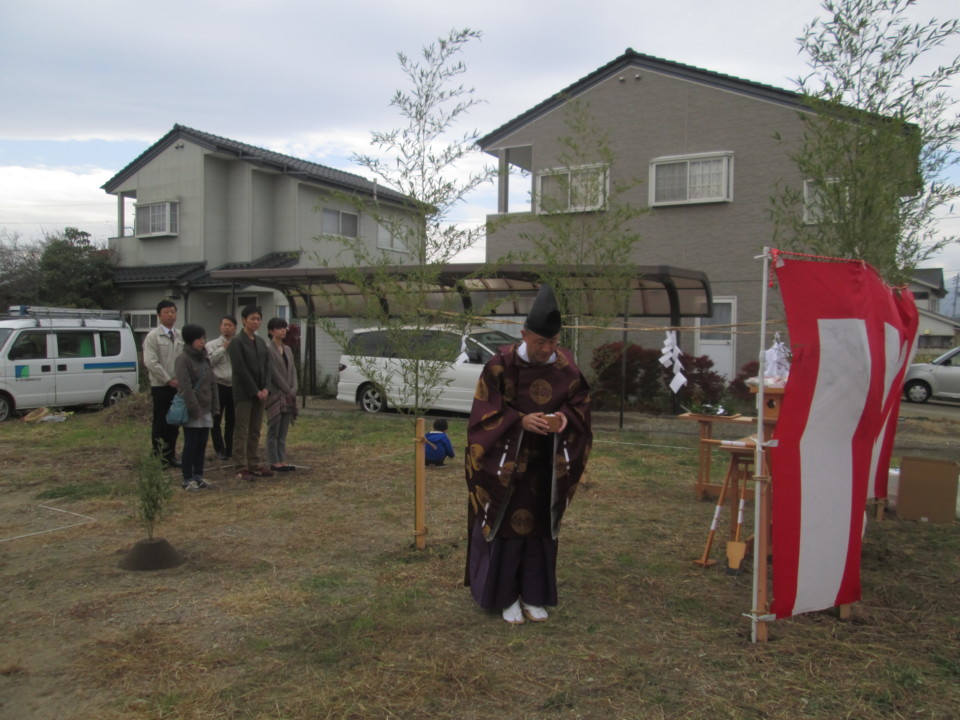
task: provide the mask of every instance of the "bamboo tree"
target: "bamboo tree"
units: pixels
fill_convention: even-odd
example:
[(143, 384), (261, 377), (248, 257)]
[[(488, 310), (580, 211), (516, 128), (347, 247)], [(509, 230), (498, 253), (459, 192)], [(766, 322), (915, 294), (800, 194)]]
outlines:
[(135, 514), (147, 533), (148, 539), (153, 540), (155, 527), (165, 514), (169, 502), (172, 498), (173, 492), (170, 482), (163, 469), (161, 458), (153, 453), (147, 453), (139, 456), (136, 461), (136, 472), (137, 488), (135, 510)]
[(948, 171), (958, 163), (957, 142), (960, 137), (960, 120), (946, 91), (960, 71), (960, 55), (924, 73), (915, 70), (930, 62), (930, 54), (956, 39), (960, 31), (957, 19), (911, 22), (906, 15), (914, 0), (826, 0), (822, 6), (828, 15), (807, 25), (798, 40), (811, 72), (795, 81), (809, 111), (800, 114), (804, 132), (799, 146), (791, 155), (804, 181), (803, 187), (781, 183), (771, 203), (777, 244), (834, 256), (862, 259), (873, 265), (889, 283), (900, 284), (912, 269), (958, 238), (937, 236), (935, 210), (959, 196), (957, 186), (948, 180)]
[[(552, 164), (556, 171), (542, 171), (535, 188), (532, 206), (536, 211), (529, 221), (529, 227), (519, 234), (530, 247), (519, 259), (548, 265), (543, 278), (553, 286), (568, 324), (574, 327), (564, 343), (577, 350), (588, 342), (576, 328), (585, 318), (592, 325), (603, 327), (624, 310), (628, 285), (635, 275), (633, 258), (636, 245), (642, 240), (634, 222), (647, 211), (628, 196), (642, 182), (639, 178), (622, 175), (608, 134), (594, 118), (588, 103), (573, 99), (565, 105), (565, 133), (556, 139), (558, 152)], [(570, 275), (569, 267), (583, 268), (586, 274)]]
[[(463, 331), (468, 322), (456, 298), (444, 297), (436, 292), (441, 271), (459, 253), (475, 244), (483, 232), (483, 227), (471, 227), (450, 221), (452, 212), (477, 188), (493, 179), (496, 169), (483, 164), (471, 171), (463, 169), (475, 163), (477, 131), (458, 132), (456, 128), (479, 100), (460, 80), (467, 67), (460, 57), (468, 42), (480, 39), (481, 33), (468, 28), (454, 31), (423, 48), (417, 59), (398, 52), (399, 64), (411, 87), (397, 91), (390, 102), (407, 124), (386, 132), (372, 131), (371, 143), (379, 153), (354, 155), (354, 160), (387, 186), (409, 198), (404, 206), (343, 196), (345, 201), (354, 203), (359, 212), (376, 223), (378, 235), (393, 249), (387, 249), (359, 233), (357, 238), (331, 238), (343, 244), (338, 259), (341, 281), (356, 287), (363, 301), (349, 313), (387, 331), (390, 342), (402, 357), (397, 363), (400, 382), (392, 382), (375, 363), (365, 362), (361, 354), (354, 358), (362, 374), (386, 392), (396, 384), (406, 388), (412, 401), (411, 414), (415, 417), (429, 407), (450, 380), (443, 373), (460, 351), (449, 347), (442, 339), (430, 340), (429, 327), (441, 322)], [(327, 319), (319, 322), (344, 348), (350, 335)], [(409, 273), (401, 279), (392, 272), (398, 263), (409, 266)], [(396, 406), (398, 398), (387, 396), (388, 403)]]

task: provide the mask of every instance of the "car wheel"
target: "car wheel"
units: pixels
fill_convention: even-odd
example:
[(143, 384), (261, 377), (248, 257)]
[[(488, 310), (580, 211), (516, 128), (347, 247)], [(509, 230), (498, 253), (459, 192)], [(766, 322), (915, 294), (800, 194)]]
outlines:
[(13, 404), (11, 398), (4, 394), (0, 393), (0, 422), (8, 420), (11, 416), (13, 411)]
[(914, 403), (924, 403), (928, 401), (931, 395), (931, 389), (929, 385), (922, 381), (911, 381), (904, 387), (904, 393), (907, 400)]
[(380, 390), (374, 385), (368, 383), (361, 387), (358, 393), (358, 404), (361, 410), (371, 413), (385, 412), (387, 408), (386, 399)]
[(105, 395), (103, 403), (104, 407), (111, 407), (124, 398), (130, 395), (130, 391), (126, 386), (118, 385), (110, 388)]

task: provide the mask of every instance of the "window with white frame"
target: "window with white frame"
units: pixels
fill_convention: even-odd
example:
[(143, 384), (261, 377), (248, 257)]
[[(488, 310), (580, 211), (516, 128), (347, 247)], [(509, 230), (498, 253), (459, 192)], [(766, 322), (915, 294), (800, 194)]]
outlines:
[(135, 212), (136, 236), (174, 235), (178, 233), (179, 202), (163, 202), (161, 203), (137, 204)]
[(824, 184), (810, 179), (804, 180), (803, 187), (803, 222), (807, 225), (816, 225), (824, 220), (824, 206), (830, 207), (833, 203), (824, 203), (823, 194), (839, 190), (838, 186), (839, 180), (835, 178), (827, 178)]
[(392, 223), (382, 224), (377, 225), (378, 233), (377, 240), (378, 248), (382, 249), (402, 251), (404, 249), (402, 239), (397, 231), (400, 228), (394, 227)]
[(537, 212), (541, 214), (591, 211), (602, 209), (605, 205), (608, 192), (608, 174), (607, 167), (603, 165), (591, 165), (568, 168), (550, 169), (538, 173), (536, 193), (537, 197)]
[(724, 152), (656, 158), (650, 162), (650, 204), (654, 206), (718, 202), (728, 202), (732, 200), (733, 186), (733, 153)]
[(322, 213), (322, 233), (326, 235), (332, 235), (351, 238), (357, 238), (359, 227), (359, 216), (354, 213), (325, 208)]
[(277, 317), (285, 321), (290, 321), (290, 309), (289, 305), (277, 305), (276, 307)]
[(125, 311), (124, 314), (130, 327), (136, 332), (146, 332), (158, 326), (158, 318), (155, 311), (151, 310), (149, 311)]

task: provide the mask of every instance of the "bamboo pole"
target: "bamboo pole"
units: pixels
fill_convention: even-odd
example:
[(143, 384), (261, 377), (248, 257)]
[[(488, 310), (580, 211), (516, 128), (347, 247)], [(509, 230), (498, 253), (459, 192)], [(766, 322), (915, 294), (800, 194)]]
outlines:
[(426, 533), (425, 516), (425, 419), (421, 417), (416, 420), (415, 454), (415, 500), (414, 519), (415, 549), (420, 550), (425, 549), (425, 537)]
[(759, 382), (757, 397), (757, 435), (754, 466), (755, 472), (754, 507), (755, 511), (754, 528), (755, 533), (753, 575), (753, 606), (751, 614), (751, 639), (754, 643), (767, 641), (767, 624), (758, 617), (767, 615), (767, 564), (769, 519), (766, 512), (768, 500), (768, 478), (765, 462), (764, 388), (765, 366), (765, 335), (767, 315), (768, 289), (770, 272), (768, 247), (763, 248), (763, 277), (761, 307), (760, 346), (758, 376)]

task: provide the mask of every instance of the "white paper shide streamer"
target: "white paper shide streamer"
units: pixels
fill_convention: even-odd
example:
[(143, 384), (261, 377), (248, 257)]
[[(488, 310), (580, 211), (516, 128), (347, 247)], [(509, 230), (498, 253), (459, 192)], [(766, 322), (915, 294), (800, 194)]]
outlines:
[(677, 343), (676, 331), (668, 329), (663, 345), (660, 363), (666, 368), (672, 367), (674, 376), (670, 384), (671, 391), (675, 394), (687, 383), (680, 360), (683, 354)]

